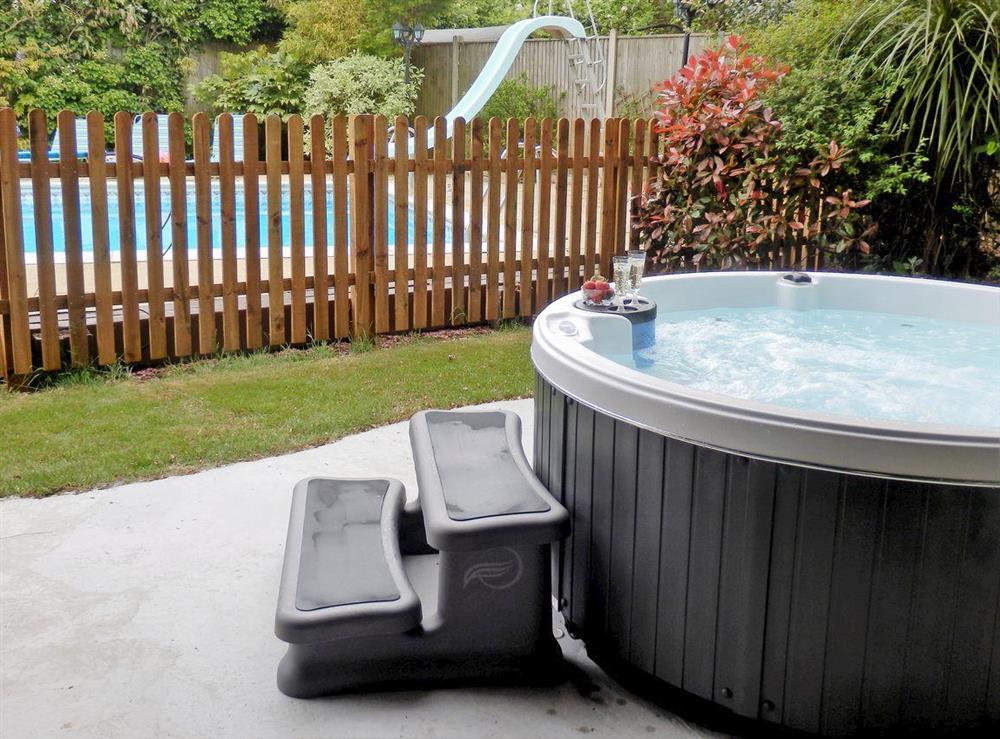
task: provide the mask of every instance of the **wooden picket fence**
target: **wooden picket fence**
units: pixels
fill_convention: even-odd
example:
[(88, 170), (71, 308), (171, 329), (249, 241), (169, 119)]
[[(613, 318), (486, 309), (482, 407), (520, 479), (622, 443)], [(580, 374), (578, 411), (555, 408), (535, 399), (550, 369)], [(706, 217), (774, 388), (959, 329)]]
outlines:
[[(87, 142), (76, 141), (73, 114), (65, 110), (57, 116), (58, 159), (50, 158), (47, 116), (36, 110), (29, 117), (30, 160), (18, 161), (16, 117), (6, 108), (0, 114), (0, 375), (6, 378), (67, 366), (153, 363), (176, 358), (477, 323), (532, 316), (598, 268), (607, 273), (611, 256), (637, 244), (628, 227), (636, 196), (656, 170), (658, 148), (651, 121), (619, 119), (525, 121), (456, 121), (452, 140), (445, 140), (445, 120), (368, 117), (265, 117), (262, 142), (256, 117), (221, 115), (216, 120), (214, 157), (209, 117), (169, 114), (165, 139), (154, 114), (141, 116), (141, 151), (133, 151), (133, 115), (120, 112), (113, 117), (114, 149), (106, 152), (105, 119), (97, 112), (86, 116)], [(146, 249), (137, 249), (136, 182), (140, 180)], [(243, 237), (237, 240), (237, 187), (242, 187)], [(235, 124), (244, 130), (243, 157), (234, 158)], [(413, 152), (399, 145), (390, 158), (390, 135), (398, 142), (414, 138)], [(117, 243), (111, 243), (108, 213), (117, 210)], [(163, 249), (165, 221), (170, 220), (170, 249)], [(33, 244), (26, 243), (26, 219), (33, 225)], [(83, 250), (85, 221), (93, 250)], [(193, 158), (187, 160), (186, 135), (190, 130)], [(524, 142), (505, 153), (501, 141)], [(52, 181), (58, 181), (60, 198), (54, 202)], [(194, 219), (194, 243), (189, 243), (189, 220)], [(390, 245), (389, 208), (395, 209)], [(437, 145), (427, 150), (428, 130)], [(83, 183), (90, 202), (80, 202)]]

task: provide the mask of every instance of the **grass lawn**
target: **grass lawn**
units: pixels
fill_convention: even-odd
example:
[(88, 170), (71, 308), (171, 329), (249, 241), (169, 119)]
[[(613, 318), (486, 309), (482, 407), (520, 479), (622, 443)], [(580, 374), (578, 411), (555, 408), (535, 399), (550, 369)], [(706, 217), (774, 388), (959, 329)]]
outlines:
[(278, 454), (327, 442), (369, 428), (405, 419), (422, 408), (458, 406), (530, 395), (534, 384), (528, 353), (530, 330), (521, 326), (445, 337), (431, 335), (407, 337), (365, 352), (345, 352), (342, 346), (319, 346), (307, 350), (228, 357), (167, 367), (149, 376), (136, 375), (114, 380), (92, 374), (68, 375), (51, 388), (32, 393), (0, 392), (0, 495), (41, 495), (177, 474), (226, 463)]

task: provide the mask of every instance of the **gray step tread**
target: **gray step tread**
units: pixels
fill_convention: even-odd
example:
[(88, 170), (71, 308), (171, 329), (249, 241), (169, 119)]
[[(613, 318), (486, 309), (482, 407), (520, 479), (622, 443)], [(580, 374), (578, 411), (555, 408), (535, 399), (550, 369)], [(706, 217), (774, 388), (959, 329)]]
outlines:
[(537, 544), (558, 540), (568, 528), (568, 514), (535, 477), (525, 457), (521, 442), (520, 419), (513, 413), (497, 411), (425, 411), (415, 415), (410, 424), (410, 434), (428, 543), (435, 548), (445, 550), (470, 550), (502, 545)]
[(548, 511), (550, 507), (517, 466), (507, 439), (504, 416), (499, 413), (461, 413), (432, 411), (425, 415), (434, 457), (442, 485), (446, 508), (450, 519), (458, 521), (517, 513), (530, 513)]
[(382, 548), (380, 521), (383, 501), (390, 485), (386, 480), (346, 480), (316, 479), (309, 482), (306, 496), (302, 548), (299, 564), (295, 606), (302, 611), (356, 603), (394, 601), (401, 597), (387, 565)]
[(401, 482), (387, 479), (362, 480), (314, 477), (304, 480), (296, 486), (293, 496), (276, 621), (276, 634), (291, 643), (322, 641), (361, 635), (399, 633), (419, 624), (421, 615), (420, 603), (405, 574), (398, 546), (398, 523), (406, 496)]

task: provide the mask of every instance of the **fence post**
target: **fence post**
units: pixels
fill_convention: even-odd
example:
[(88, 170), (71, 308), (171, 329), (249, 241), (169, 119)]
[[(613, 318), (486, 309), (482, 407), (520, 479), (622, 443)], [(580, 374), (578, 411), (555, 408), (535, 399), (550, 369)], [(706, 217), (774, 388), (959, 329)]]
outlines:
[(609, 118), (604, 121), (604, 145), (601, 172), (601, 199), (599, 255), (596, 269), (602, 273), (611, 268), (611, 258), (615, 251), (615, 241), (617, 233), (617, 169), (619, 122)]
[[(93, 261), (98, 363), (102, 365), (114, 365), (118, 356), (116, 345), (112, 281), (107, 178), (105, 119), (101, 112), (91, 111), (87, 115), (88, 179), (91, 202), (91, 232), (93, 243)], [(177, 222), (178, 212), (175, 208), (172, 221)], [(175, 239), (173, 247), (176, 253), (178, 243)]]
[[(189, 258), (187, 231), (188, 218), (187, 209), (187, 190), (185, 166), (185, 120), (183, 114), (173, 111), (167, 118), (168, 140), (168, 178), (170, 194), (171, 224), (171, 245), (173, 284), (173, 319), (174, 357), (191, 356), (193, 343), (191, 329)], [(94, 191), (94, 180), (91, 174), (92, 195)], [(96, 160), (91, 156), (91, 167)], [(95, 239), (95, 262), (96, 258), (96, 243)], [(98, 326), (100, 337), (100, 320)]]
[[(5, 234), (5, 229), (0, 226), (0, 307), (0, 329), (0, 379), (9, 384), (12, 374), (12, 357), (10, 353), (10, 347), (9, 322), (6, 315), (8, 298)], [(2, 225), (3, 203), (3, 188), (0, 186), (0, 225)]]
[(624, 254), (627, 250), (627, 236), (629, 165), (630, 156), (629, 151), (632, 125), (632, 121), (627, 118), (617, 119), (619, 128), (618, 141), (618, 150), (615, 163), (616, 172), (615, 185), (616, 192), (615, 219), (615, 227), (614, 254)]
[[(373, 197), (372, 206), (374, 239), (372, 243), (374, 274), (374, 312), (375, 329), (377, 333), (387, 333), (391, 327), (390, 301), (389, 297), (388, 210), (388, 136), (389, 126), (387, 118), (381, 114), (373, 118)], [(406, 146), (407, 139), (403, 138), (402, 146)]]
[[(212, 220), (211, 175), (209, 170), (210, 148), (210, 132), (207, 114), (197, 112), (192, 118), (197, 256), (198, 351), (203, 356), (217, 351), (217, 337), (214, 292), (214, 270)], [(283, 305), (283, 294), (279, 292), (278, 305)], [(119, 157), (117, 161), (122, 162), (124, 157)]]
[(410, 211), (409, 196), (409, 122), (405, 116), (399, 114), (394, 121), (395, 158), (392, 164), (394, 191), (395, 219), (394, 244), (394, 294), (395, 300), (393, 326), (396, 331), (408, 329), (410, 325), (408, 264), (409, 260), (409, 245), (408, 220)]
[(331, 308), (329, 291), (330, 283), (329, 274), (326, 175), (327, 160), (326, 137), (326, 117), (315, 113), (310, 120), (310, 175), (313, 206), (312, 231), (313, 253), (313, 305), (312, 328), (314, 340), (323, 341), (330, 339), (330, 316)]
[(243, 158), (243, 170), (245, 229), (244, 249), (245, 259), (245, 290), (246, 312), (245, 323), (246, 343), (247, 349), (256, 349), (261, 347), (263, 343), (261, 284), (260, 230), (259, 219), (259, 182), (261, 171), (259, 159), (259, 120), (252, 114), (245, 114), (242, 119), (244, 141)]
[(468, 312), (468, 305), (465, 299), (465, 277), (466, 273), (465, 260), (465, 170), (466, 128), (464, 119), (458, 118), (454, 123), (452, 139), (452, 227), (451, 231), (452, 273), (452, 297), (450, 314), (448, 320), (449, 325), (467, 322)]
[(78, 156), (79, 146), (87, 143), (77, 141), (75, 126), (75, 113), (64, 110), (58, 113), (57, 126), (60, 149), (60, 174), (63, 209), (63, 226), (64, 230), (68, 320), (70, 329), (70, 351), (72, 363), (76, 366), (87, 366), (90, 360), (89, 343), (89, 333), (84, 302), (85, 283), (83, 258)]
[(447, 184), (449, 165), (448, 154), (451, 144), (447, 137), (445, 118), (439, 116), (434, 119), (433, 174), (431, 209), (432, 221), (432, 266), (431, 289), (431, 327), (439, 328), (445, 325), (446, 307), (446, 255), (445, 251), (446, 231), (446, 204)]
[(5, 322), (11, 333), (7, 344), (12, 354), (13, 375), (26, 375), (32, 371), (32, 354), (26, 288), (26, 278), (20, 201), (21, 197), (17, 150), (16, 120), (12, 109), (5, 108), (0, 111), (0, 186), (3, 190), (3, 219), (6, 283), (7, 317)]
[(353, 162), (350, 195), (352, 248), (351, 252), (352, 270), (355, 276), (355, 284), (353, 294), (353, 336), (374, 336), (374, 324), (372, 308), (374, 300), (374, 285), (371, 278), (374, 267), (372, 247), (374, 236), (374, 210), (373, 135), (374, 131), (373, 120), (370, 115), (357, 115), (350, 118), (351, 151)]
[(617, 59), (618, 35), (616, 29), (611, 29), (608, 37), (607, 68), (607, 75), (605, 87), (605, 118), (614, 118), (615, 112), (617, 78)]
[(281, 201), (282, 173), (282, 120), (275, 114), (269, 114), (265, 120), (265, 167), (267, 190), (267, 225), (269, 346), (280, 346), (286, 342), (286, 331), (284, 309), (284, 286), (282, 205)]
[(44, 111), (36, 109), (29, 112), (29, 130), (31, 157), (32, 200), (34, 205), (35, 249), (38, 307), (43, 369), (50, 372), (61, 368), (60, 344), (57, 308), (55, 303), (56, 289), (51, 208), (47, 118)]
[(306, 301), (306, 273), (304, 201), (305, 182), (304, 167), (304, 122), (300, 114), (292, 114), (287, 120), (286, 127), (289, 197), (289, 221), (291, 289), (290, 310), (290, 343), (300, 345), (306, 342), (308, 333)]
[(455, 35), (452, 39), (450, 63), (451, 61), (451, 107), (453, 107), (458, 103), (460, 92), (460, 83), (459, 79), (460, 67), (460, 54), (463, 41), (461, 35)]

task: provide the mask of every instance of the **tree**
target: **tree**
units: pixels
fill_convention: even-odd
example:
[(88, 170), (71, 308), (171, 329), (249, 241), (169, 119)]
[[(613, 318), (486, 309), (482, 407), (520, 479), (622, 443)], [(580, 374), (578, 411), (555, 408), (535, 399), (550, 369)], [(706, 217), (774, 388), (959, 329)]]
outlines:
[(391, 26), (398, 19), (408, 23), (420, 21), (427, 27), (432, 18), (446, 10), (450, 0), (276, 0), (277, 6), (284, 12), (288, 24), (280, 43), (281, 50), (307, 63), (316, 63), (341, 57), (355, 51), (379, 55), (395, 55), (399, 52), (392, 39)]
[(423, 24), (431, 28), (472, 28), (511, 24), (530, 15), (531, 9), (530, 4), (512, 3), (508, 4), (495, 2), (497, 0), (451, 0), (445, 7), (428, 19), (420, 19)]
[(366, 12), (364, 3), (357, 0), (295, 0), (283, 4), (287, 26), (279, 45), (281, 51), (306, 63), (317, 63), (347, 55), (356, 48), (366, 22)]
[(93, 109), (109, 114), (121, 110), (138, 112), (144, 110), (169, 111), (182, 109), (184, 98), (184, 73), (191, 63), (190, 53), (205, 40), (218, 39), (239, 42), (276, 32), (279, 16), (266, 0), (39, 0), (0, 3), (0, 103), (12, 106), (22, 121), (32, 107), (46, 110), (53, 127), (57, 110), (66, 109), (82, 114)]

